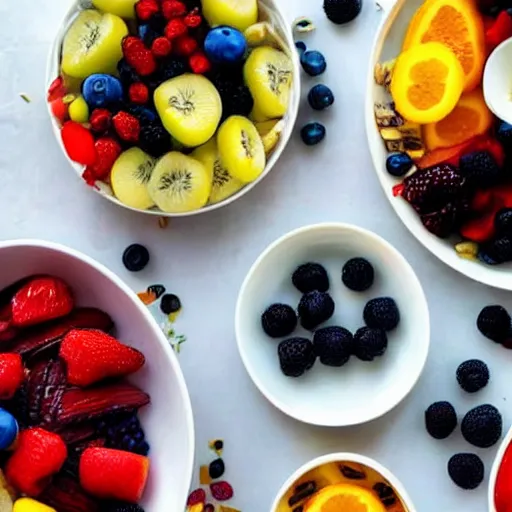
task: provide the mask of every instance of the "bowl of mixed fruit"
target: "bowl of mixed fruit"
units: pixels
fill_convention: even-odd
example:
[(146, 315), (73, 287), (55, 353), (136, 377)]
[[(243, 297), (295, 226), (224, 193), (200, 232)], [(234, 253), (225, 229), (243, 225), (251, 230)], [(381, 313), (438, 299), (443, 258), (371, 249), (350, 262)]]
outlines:
[(17, 241), (0, 243), (0, 262), (4, 271), (0, 279), (0, 510), (7, 512), (140, 512), (152, 510), (184, 510), (192, 472), (194, 449), (193, 422), (189, 397), (179, 365), (161, 330), (141, 301), (110, 271), (85, 256), (59, 245), (36, 241)]
[(507, 2), (488, 0), (407, 0), (396, 3), (386, 18), (376, 38), (368, 81), (366, 114), (369, 143), (376, 171), (387, 196), (398, 215), (407, 227), (423, 245), (444, 262), (473, 279), (499, 288), (512, 289), (512, 275), (508, 262), (512, 261), (512, 165), (511, 154), (512, 126), (496, 117), (486, 104), (483, 86), (483, 74), (488, 58), (501, 43), (512, 36), (512, 19)]
[(300, 96), (299, 65), (291, 31), (273, 0), (94, 0), (75, 2), (67, 14), (50, 53), (47, 75), (47, 100), (55, 135), (73, 168), (85, 182), (106, 198), (129, 209), (162, 216), (181, 216), (210, 211), (235, 200), (246, 193), (269, 173), (287, 144), (296, 120)]

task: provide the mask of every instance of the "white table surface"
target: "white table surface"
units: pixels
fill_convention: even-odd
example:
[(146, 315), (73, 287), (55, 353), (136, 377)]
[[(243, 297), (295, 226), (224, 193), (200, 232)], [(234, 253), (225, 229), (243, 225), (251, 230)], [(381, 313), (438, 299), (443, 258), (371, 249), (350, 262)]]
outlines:
[[(316, 114), (304, 104), (299, 123), (319, 118), (329, 130), (324, 145), (308, 150), (296, 135), (273, 173), (248, 195), (229, 207), (205, 216), (172, 221), (166, 230), (159, 229), (156, 219), (117, 208), (86, 188), (68, 166), (53, 137), (46, 111), (44, 85), (46, 55), (50, 42), (68, 5), (66, 1), (21, 0), (0, 2), (0, 239), (35, 237), (61, 242), (89, 254), (116, 272), (137, 291), (160, 281), (181, 297), (185, 309), (176, 328), (189, 337), (179, 357), (189, 388), (196, 421), (197, 465), (211, 460), (206, 445), (209, 438), (224, 437), (227, 474), (236, 491), (232, 505), (246, 512), (266, 512), (282, 483), (295, 469), (313, 457), (336, 451), (355, 451), (377, 459), (395, 473), (407, 488), (419, 512), (485, 512), (487, 481), (476, 491), (464, 492), (453, 486), (446, 473), (446, 463), (453, 453), (473, 450), (458, 434), (440, 443), (428, 437), (423, 426), (423, 411), (434, 400), (451, 399), (461, 415), (472, 407), (489, 401), (502, 410), (506, 431), (512, 420), (512, 389), (509, 378), (512, 354), (484, 339), (475, 328), (476, 315), (485, 304), (501, 303), (512, 308), (509, 295), (472, 282), (443, 265), (414, 240), (395, 215), (378, 184), (367, 149), (363, 115), (365, 75), (373, 38), (382, 14), (367, 0), (360, 18), (349, 28), (338, 28), (328, 23), (321, 12), (321, 0), (281, 0), (290, 20), (299, 15), (312, 16), (319, 29), (303, 39), (326, 54), (329, 69), (321, 79), (335, 91), (336, 104), (330, 112)], [(425, 289), (431, 310), (432, 348), (423, 377), (407, 400), (384, 418), (367, 425), (345, 429), (326, 429), (300, 424), (274, 409), (252, 384), (241, 363), (234, 338), (234, 309), (239, 287), (252, 262), (270, 242), (293, 228), (323, 221), (351, 222), (375, 231), (395, 245), (413, 265)], [(490, 385), (476, 396), (463, 395), (456, 384), (454, 374), (457, 364), (473, 356), (485, 359), (493, 373)], [(129, 274), (120, 262), (123, 249), (132, 242), (144, 243), (153, 254), (150, 266), (139, 274)], [(475, 451), (483, 457), (488, 475), (496, 448)], [(18, 95), (26, 92), (33, 101), (27, 105)], [(304, 79), (305, 93), (313, 81)]]

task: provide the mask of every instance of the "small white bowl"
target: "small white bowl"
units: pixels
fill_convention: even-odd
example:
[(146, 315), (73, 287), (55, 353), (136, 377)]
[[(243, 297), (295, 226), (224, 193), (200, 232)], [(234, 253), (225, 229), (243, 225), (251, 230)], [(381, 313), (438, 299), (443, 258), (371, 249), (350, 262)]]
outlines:
[[(312, 479), (315, 470), (320, 470), (324, 466), (323, 476), (336, 474), (343, 481), (371, 489), (377, 480), (388, 485), (394, 490), (396, 497), (400, 500), (402, 507), (398, 505), (389, 510), (393, 512), (400, 510), (407, 512), (416, 512), (416, 508), (399, 480), (386, 468), (374, 460), (362, 455), (351, 453), (333, 453), (315, 459), (305, 464), (300, 468), (287, 480), (278, 493), (269, 512), (291, 512), (293, 508), (287, 507), (287, 501), (297, 484)], [(342, 475), (335, 466), (346, 464), (357, 471), (361, 470), (365, 473), (367, 478), (362, 480), (344, 480)]]
[(146, 358), (146, 365), (129, 380), (151, 395), (151, 404), (141, 410), (141, 420), (151, 446), (150, 457), (150, 474), (142, 505), (147, 512), (184, 510), (191, 482), (194, 458), (194, 429), (191, 405), (186, 385), (176, 357), (162, 331), (147, 308), (133, 292), (118, 277), (105, 267), (83, 254), (58, 244), (36, 240), (0, 241), (0, 290), (21, 278), (37, 273), (55, 275), (65, 280), (71, 287), (78, 304), (82, 306), (94, 306), (106, 312), (114, 319), (116, 336), (121, 340), (141, 350)]
[[(236, 310), (235, 327), (238, 346), (242, 360), (250, 376), (263, 395), (275, 406), (290, 416), (306, 423), (327, 426), (344, 426), (364, 423), (379, 417), (395, 407), (413, 388), (423, 370), (427, 357), (430, 339), (429, 311), (421, 285), (413, 270), (400, 253), (384, 240), (373, 233), (351, 225), (330, 223), (305, 227), (289, 233), (269, 246), (252, 266), (240, 290)], [(300, 378), (290, 378), (283, 375), (280, 369), (277, 353), (278, 340), (271, 339), (262, 331), (261, 314), (271, 303), (282, 302), (297, 306), (301, 295), (291, 284), (291, 275), (299, 265), (311, 261), (323, 264), (329, 273), (331, 285), (330, 292), (336, 304), (335, 315), (323, 325), (341, 325), (354, 332), (363, 325), (362, 312), (368, 299), (383, 296), (392, 296), (397, 301), (402, 317), (399, 327), (390, 334), (387, 354), (372, 363), (364, 363), (353, 357), (343, 368), (328, 368), (317, 361), (312, 369)], [(359, 256), (367, 258), (375, 266), (376, 280), (371, 289), (364, 293), (351, 292), (341, 283), (341, 268), (348, 259)], [(298, 328), (297, 333), (311, 339), (312, 334)]]
[(496, 512), (495, 502), (494, 497), (497, 478), (500, 467), (507, 449), (512, 442), (512, 426), (505, 437), (501, 442), (494, 460), (489, 478), (488, 491), (488, 508), (489, 512)]
[[(108, 184), (101, 182), (96, 183), (97, 187), (89, 187), (111, 202), (130, 210), (146, 214), (162, 217), (185, 217), (210, 212), (232, 203), (243, 196), (251, 190), (269, 174), (281, 156), (293, 133), (298, 114), (301, 96), (300, 61), (295, 47), (291, 24), (286, 19), (276, 0), (259, 0), (260, 18), (271, 23), (286, 44), (293, 66), (293, 79), (288, 110), (284, 117), (285, 125), (277, 145), (270, 156), (264, 171), (255, 181), (248, 184), (238, 192), (223, 201), (194, 211), (182, 213), (172, 213), (164, 212), (155, 207), (147, 210), (143, 210), (130, 207), (122, 203), (115, 197), (111, 188)], [(84, 5), (87, 5), (87, 0), (74, 0), (63, 21), (50, 49), (47, 62), (45, 94), (53, 80), (59, 76), (61, 51), (63, 41), (68, 29)], [(50, 104), (46, 102), (54, 134), (59, 145), (71, 167), (82, 181), (84, 167), (69, 158), (62, 142), (59, 124), (51, 112)]]

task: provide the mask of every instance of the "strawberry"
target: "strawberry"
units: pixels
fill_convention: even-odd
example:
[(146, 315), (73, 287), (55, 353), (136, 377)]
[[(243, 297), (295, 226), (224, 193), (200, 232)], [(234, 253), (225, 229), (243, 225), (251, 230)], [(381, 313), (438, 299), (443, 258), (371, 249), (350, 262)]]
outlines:
[[(92, 166), (88, 166), (84, 172), (87, 178), (93, 176), (97, 180), (105, 180), (108, 176), (115, 162), (121, 153), (122, 149), (118, 142), (114, 139), (110, 137), (103, 137), (96, 140), (95, 145), (97, 156), (97, 160)], [(87, 183), (90, 179), (86, 179)]]
[(97, 134), (103, 134), (108, 131), (111, 125), (112, 118), (112, 114), (109, 110), (101, 108), (97, 108), (92, 111), (89, 121), (91, 127), (91, 131)]
[(136, 72), (139, 76), (147, 76), (153, 73), (156, 69), (156, 62), (153, 55), (140, 38), (133, 36), (128, 36), (123, 39), (122, 46), (122, 50), (126, 61)]
[(84, 451), (80, 460), (79, 471), (80, 484), (84, 490), (93, 496), (103, 499), (109, 499), (125, 501), (131, 503), (137, 503), (142, 498), (145, 488), (149, 471), (149, 459), (143, 456), (119, 450), (103, 448), (89, 448)]
[(132, 142), (136, 142), (139, 140), (140, 132), (140, 122), (135, 116), (123, 111), (121, 111), (113, 117), (113, 122), (116, 132), (121, 139), (125, 141)]
[(61, 130), (62, 141), (67, 154), (70, 159), (78, 163), (85, 165), (92, 165), (96, 160), (96, 152), (94, 146), (94, 139), (89, 130), (80, 124), (73, 121), (66, 121)]
[(183, 2), (176, 0), (164, 0), (162, 4), (162, 13), (164, 17), (168, 20), (181, 17), (185, 15), (187, 11), (187, 7)]
[[(130, 85), (129, 90), (129, 98), (131, 102), (135, 104), (142, 105), (148, 102), (149, 96), (149, 92), (148, 88), (143, 82), (137, 82)], [(165, 41), (170, 44), (168, 40), (164, 38), (159, 38)]]
[(73, 385), (85, 387), (109, 377), (121, 377), (138, 371), (144, 364), (145, 360), (143, 354), (134, 348), (126, 346), (111, 336), (100, 331), (84, 329), (74, 329), (64, 336), (58, 356), (66, 362), (68, 382)]
[(210, 490), (214, 498), (218, 501), (226, 501), (232, 498), (234, 494), (233, 488), (228, 482), (224, 481), (216, 482), (210, 484)]
[(15, 295), (12, 300), (12, 322), (14, 326), (25, 327), (41, 323), (64, 316), (70, 313), (73, 307), (73, 300), (70, 289), (64, 281), (55, 277), (39, 277), (30, 281), (21, 288)]
[(21, 385), (24, 379), (24, 369), (21, 356), (17, 354), (4, 353), (6, 354), (0, 354), (0, 400), (8, 400), (12, 398)]
[(179, 18), (174, 18), (169, 21), (165, 28), (165, 37), (171, 41), (186, 34), (189, 31), (183, 20)]
[(62, 98), (67, 93), (63, 78), (59, 76), (52, 82), (48, 90), (47, 101), (51, 102), (58, 98)]
[(473, 242), (482, 243), (490, 239), (494, 236), (495, 232), (494, 220), (495, 214), (494, 212), (489, 212), (477, 218), (470, 220), (461, 227), (460, 232), (462, 237)]
[(51, 481), (52, 476), (60, 470), (67, 456), (67, 448), (60, 436), (40, 428), (31, 428), (19, 433), (16, 450), (8, 461), (5, 468), (5, 475), (9, 483), (20, 492), (32, 497), (37, 497)]

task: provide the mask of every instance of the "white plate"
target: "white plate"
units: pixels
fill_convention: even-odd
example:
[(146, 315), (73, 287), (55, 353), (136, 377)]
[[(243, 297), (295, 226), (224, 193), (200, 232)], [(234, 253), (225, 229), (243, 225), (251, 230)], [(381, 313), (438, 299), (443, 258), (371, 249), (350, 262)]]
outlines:
[(141, 410), (141, 420), (151, 447), (150, 456), (150, 474), (142, 505), (147, 512), (184, 511), (191, 481), (194, 458), (194, 430), (191, 405), (185, 382), (176, 357), (163, 333), (147, 309), (136, 295), (115, 275), (105, 267), (86, 256), (61, 245), (35, 240), (0, 241), (0, 289), (23, 277), (36, 273), (54, 275), (62, 278), (71, 286), (78, 304), (82, 306), (94, 306), (107, 312), (114, 320), (116, 337), (142, 351), (146, 359), (146, 365), (129, 380), (151, 395), (151, 404)]
[[(239, 351), (245, 367), (255, 384), (271, 403), (288, 415), (306, 423), (328, 426), (343, 426), (363, 423), (381, 416), (397, 405), (410, 392), (422, 372), (429, 350), (430, 332), (428, 306), (421, 286), (413, 270), (404, 258), (389, 244), (377, 235), (357, 227), (343, 224), (320, 224), (299, 229), (286, 235), (269, 246), (252, 266), (240, 290), (236, 310), (235, 328)], [(284, 302), (296, 307), (301, 295), (291, 284), (291, 275), (299, 265), (311, 261), (321, 263), (327, 268), (331, 283), (330, 292), (337, 305), (334, 317), (323, 325), (342, 325), (353, 332), (363, 326), (362, 311), (368, 299), (383, 296), (392, 296), (397, 301), (402, 317), (399, 327), (389, 335), (389, 347), (385, 355), (372, 363), (366, 363), (353, 358), (342, 368), (328, 368), (317, 361), (314, 367), (303, 376), (296, 379), (287, 377), (281, 373), (277, 353), (278, 340), (270, 339), (261, 328), (261, 313), (274, 302)], [(359, 256), (365, 257), (374, 264), (377, 279), (371, 289), (363, 293), (350, 292), (341, 282), (341, 269), (346, 260)], [(298, 328), (297, 334), (311, 338), (312, 334)]]
[(502, 440), (495, 458), (493, 464), (489, 478), (488, 491), (488, 508), (489, 512), (496, 512), (494, 498), (496, 482), (499, 470), (504, 456), (507, 449), (512, 442), (512, 429), (511, 427), (504, 439)]

